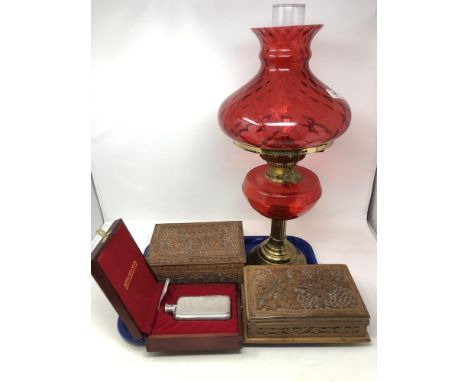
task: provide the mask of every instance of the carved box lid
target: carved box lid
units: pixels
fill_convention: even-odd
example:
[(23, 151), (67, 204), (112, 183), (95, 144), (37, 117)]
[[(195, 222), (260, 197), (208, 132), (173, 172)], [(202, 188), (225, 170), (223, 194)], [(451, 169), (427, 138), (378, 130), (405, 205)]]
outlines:
[(174, 223), (172, 224), (156, 224), (153, 233), (148, 253), (147, 261), (152, 266), (179, 265), (216, 264), (244, 264), (246, 261), (243, 234), (242, 221), (227, 221), (225, 222)]
[(369, 314), (349, 271), (346, 265), (333, 264), (329, 265), (286, 265), (270, 266), (266, 265), (246, 266), (244, 270), (244, 278), (246, 298), (246, 316), (248, 321), (259, 319), (290, 320), (334, 317), (347, 318), (369, 318)]

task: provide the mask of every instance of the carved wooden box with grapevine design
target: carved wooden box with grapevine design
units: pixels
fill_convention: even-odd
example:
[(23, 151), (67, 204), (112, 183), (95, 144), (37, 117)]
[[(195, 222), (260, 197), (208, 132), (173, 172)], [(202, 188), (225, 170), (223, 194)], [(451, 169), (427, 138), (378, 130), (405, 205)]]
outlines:
[(244, 343), (344, 343), (369, 341), (367, 330), (369, 322), (369, 314), (346, 265), (314, 265), (246, 266), (244, 272), (244, 283), (243, 287), (244, 299)]
[(147, 261), (153, 273), (160, 282), (168, 278), (174, 283), (241, 283), (243, 276), (243, 268), (246, 261), (243, 234), (242, 221), (229, 221), (227, 222), (212, 222), (190, 223), (159, 224), (155, 226), (148, 252)]

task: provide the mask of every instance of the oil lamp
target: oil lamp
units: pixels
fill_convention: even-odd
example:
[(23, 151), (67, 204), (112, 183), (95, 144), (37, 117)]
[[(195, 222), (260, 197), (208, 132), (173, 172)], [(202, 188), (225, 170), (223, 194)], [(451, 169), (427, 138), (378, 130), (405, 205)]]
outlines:
[(321, 186), (318, 177), (310, 170), (297, 164), (306, 154), (322, 152), (330, 146), (334, 140), (345, 132), (349, 125), (351, 116), (349, 107), (342, 97), (315, 77), (309, 69), (310, 43), (315, 34), (321, 29), (323, 25), (304, 25), (305, 5), (301, 4), (273, 5), (273, 27), (255, 28), (251, 29), (261, 42), (261, 66), (259, 72), (246, 84), (226, 99), (220, 107), (218, 117), (221, 128), (240, 148), (260, 155), (267, 163), (248, 172), (242, 186), (243, 192), (251, 206), (262, 215), (272, 220), (270, 237), (252, 250), (248, 257), (248, 264), (295, 264), (305, 263), (305, 256), (286, 239), (286, 221), (300, 216), (310, 210), (321, 196)]

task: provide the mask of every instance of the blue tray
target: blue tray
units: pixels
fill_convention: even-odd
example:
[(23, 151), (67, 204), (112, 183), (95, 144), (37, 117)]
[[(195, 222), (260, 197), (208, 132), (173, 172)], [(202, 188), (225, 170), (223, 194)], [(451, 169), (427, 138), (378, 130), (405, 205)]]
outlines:
[[(317, 262), (313, 249), (310, 244), (306, 241), (298, 237), (292, 236), (287, 236), (288, 240), (305, 255), (308, 264), (317, 264)], [(136, 340), (131, 336), (123, 322), (119, 316), (117, 323), (117, 327), (120, 334), (126, 341), (132, 344), (137, 345), (144, 345), (144, 337)], [(246, 254), (249, 254), (252, 249), (257, 245), (267, 238), (267, 236), (244, 236), (244, 242)], [(143, 254), (146, 258), (149, 246), (149, 244), (145, 250)]]

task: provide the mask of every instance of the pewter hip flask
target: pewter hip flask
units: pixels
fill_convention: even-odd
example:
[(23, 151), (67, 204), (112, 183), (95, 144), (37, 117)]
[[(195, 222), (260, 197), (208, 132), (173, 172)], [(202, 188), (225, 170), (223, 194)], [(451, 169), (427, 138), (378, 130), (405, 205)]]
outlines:
[(176, 320), (228, 320), (231, 316), (230, 305), (230, 296), (224, 295), (214, 295), (210, 296), (189, 296), (181, 297), (178, 299), (176, 304), (165, 304), (165, 313), (173, 315)]

